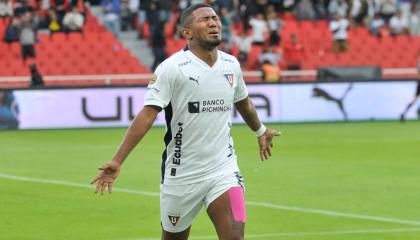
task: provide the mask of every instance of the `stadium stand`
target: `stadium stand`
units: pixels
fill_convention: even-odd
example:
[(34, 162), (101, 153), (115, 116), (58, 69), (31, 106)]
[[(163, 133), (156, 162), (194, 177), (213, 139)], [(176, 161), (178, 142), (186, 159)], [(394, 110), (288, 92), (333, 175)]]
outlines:
[[(328, 16), (315, 17), (309, 20), (298, 20), (302, 17), (280, 10), (278, 13), (284, 23), (280, 30), (282, 42), (276, 48), (283, 48), (291, 35), (295, 35), (303, 46), (304, 56), (300, 67), (301, 71), (288, 71), (284, 60), (279, 64), (282, 69), (283, 81), (298, 80), (315, 80), (316, 69), (323, 67), (379, 66), (384, 69), (384, 76), (392, 72), (392, 77), (409, 76), (413, 77), (417, 63), (417, 53), (420, 49), (420, 37), (415, 34), (403, 34), (395, 36), (388, 34), (383, 34), (379, 37), (370, 33), (367, 25), (363, 26), (353, 25), (348, 32), (349, 51), (345, 52), (334, 52), (332, 48), (332, 34), (329, 28)], [(144, 74), (151, 73), (150, 69), (133, 56), (112, 33), (106, 30), (104, 26), (100, 24), (98, 19), (87, 10), (85, 15), (86, 19), (82, 33), (68, 33), (58, 32), (51, 34), (38, 33), (38, 41), (35, 45), (37, 55), (36, 62), (39, 70), (44, 76), (117, 75)], [(21, 51), (19, 43), (10, 43), (0, 42), (0, 76), (20, 77), (29, 76), (29, 68), (21, 61)], [(169, 56), (185, 46), (186, 41), (182, 39), (176, 31), (180, 8), (174, 4), (173, 15), (163, 28), (167, 55)], [(264, 50), (265, 46), (254, 45), (249, 53), (245, 70), (246, 81), (261, 81), (260, 75), (253, 71), (260, 71), (259, 57)], [(235, 21), (232, 25), (232, 32), (238, 34), (242, 31), (251, 32), (252, 30), (247, 29), (243, 21)], [(153, 37), (149, 29), (150, 23), (145, 22), (142, 29), (142, 36), (149, 41), (150, 46), (153, 46)], [(142, 83), (134, 80), (129, 76), (119, 78), (114, 76), (112, 83)], [(9, 19), (4, 17), (0, 22), (0, 36), (2, 39)], [(239, 52), (234, 43), (231, 47), (231, 53), (238, 56)], [(61, 79), (60, 84), (70, 83)], [(294, 74), (301, 77), (289, 78)], [(58, 82), (46, 81), (52, 84), (57, 84)], [(87, 79), (86, 84), (93, 83)], [(260, 5), (258, 9), (265, 9)], [(142, 82), (146, 82), (147, 76)], [(413, 4), (413, 8), (418, 6)]]
[[(35, 45), (37, 55), (36, 59), (36, 63), (40, 72), (44, 75), (70, 75), (133, 74), (139, 74), (151, 72), (148, 68), (140, 63), (137, 59), (133, 57), (129, 51), (123, 47), (121, 42), (114, 37), (112, 33), (108, 32), (99, 23), (97, 19), (88, 12), (86, 22), (82, 33), (76, 32), (71, 33), (57, 32), (50, 35), (42, 33), (38, 33), (38, 41)], [(16, 42), (8, 44), (4, 42), (0, 42), (0, 50), (2, 53), (0, 57), (0, 76), (29, 76), (29, 71), (28, 64), (24, 63), (21, 58), (21, 51), (20, 44)], [(8, 19), (0, 20), (0, 32), (4, 33), (6, 27), (8, 23)]]

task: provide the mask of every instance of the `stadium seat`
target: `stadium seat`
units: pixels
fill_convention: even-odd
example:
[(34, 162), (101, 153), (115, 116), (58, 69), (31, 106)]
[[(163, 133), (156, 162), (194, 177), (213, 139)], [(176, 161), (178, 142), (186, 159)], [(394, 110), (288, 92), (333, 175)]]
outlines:
[(57, 32), (50, 35), (50, 37), (51, 41), (54, 42), (61, 43), (65, 43), (67, 41), (65, 33), (59, 32)]
[(83, 41), (83, 34), (78, 32), (70, 32), (72, 33), (68, 33), (67, 38), (68, 41), (71, 42), (79, 43)]
[[(111, 32), (107, 32), (95, 17), (88, 11), (86, 17), (86, 21), (83, 33), (66, 33), (58, 32), (50, 35), (42, 33), (38, 34), (39, 41), (35, 45), (37, 57), (36, 62), (42, 75), (64, 75), (97, 74), (101, 72), (108, 74), (113, 73), (119, 73), (123, 74), (133, 72), (149, 72), (148, 68), (140, 63), (132, 56), (128, 50), (124, 48), (121, 42), (117, 40)], [(16, 76), (29, 75), (28, 67), (23, 64), (21, 57), (21, 48), (19, 43), (6, 44), (0, 41), (0, 62), (8, 66), (7, 68), (1, 68), (0, 75), (5, 76)], [(6, 25), (0, 19), (0, 30), (4, 29)], [(128, 65), (118, 65), (117, 62), (126, 62), (131, 63)]]
[(248, 69), (252, 70), (256, 70), (259, 66), (259, 56), (262, 51), (263, 50), (261, 46), (255, 45), (253, 45), (253, 46), (250, 52), (249, 51), (248, 60)]

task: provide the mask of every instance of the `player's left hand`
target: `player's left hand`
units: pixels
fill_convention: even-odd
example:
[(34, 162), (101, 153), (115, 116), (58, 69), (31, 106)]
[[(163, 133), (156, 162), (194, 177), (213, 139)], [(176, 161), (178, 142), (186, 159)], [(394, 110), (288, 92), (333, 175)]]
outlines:
[(267, 129), (263, 135), (259, 137), (258, 138), (259, 147), (260, 151), (260, 157), (261, 161), (267, 160), (270, 156), (271, 158), (271, 150), (273, 147), (273, 143), (272, 141), (274, 136), (280, 136), (282, 132), (270, 129), (267, 128)]
[(114, 181), (117, 177), (120, 171), (121, 166), (117, 163), (113, 161), (106, 163), (99, 167), (99, 168), (102, 172), (97, 175), (91, 182), (91, 184), (97, 183), (97, 184), (96, 188), (95, 193), (101, 192), (100, 193), (102, 196), (107, 187), (108, 188), (108, 192), (112, 194), (112, 185)]

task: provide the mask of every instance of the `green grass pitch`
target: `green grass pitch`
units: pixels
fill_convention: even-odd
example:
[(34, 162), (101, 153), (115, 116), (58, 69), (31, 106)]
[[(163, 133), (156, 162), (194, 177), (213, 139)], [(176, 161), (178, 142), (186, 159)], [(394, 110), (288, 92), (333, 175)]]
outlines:
[[(282, 130), (283, 136), (275, 140), (274, 156), (264, 164), (259, 161), (257, 145), (254, 135), (244, 126), (233, 126), (233, 134), (240, 167), (246, 183), (247, 216), (246, 239), (331, 240), (403, 240), (420, 239), (420, 121), (403, 123), (391, 122), (359, 123), (297, 124), (269, 125), (273, 128)], [(157, 193), (159, 189), (161, 155), (163, 148), (164, 128), (153, 128), (126, 161), (120, 176), (114, 187), (120, 190), (111, 195), (97, 196), (87, 185), (98, 172), (96, 168), (112, 156), (125, 131), (119, 129), (108, 129), (10, 131), (0, 132), (0, 239), (9, 240), (85, 240), (158, 240), (160, 235), (159, 210), (159, 198), (154, 195), (146, 195), (139, 191)], [(190, 239), (217, 239), (213, 226), (203, 210), (193, 224)]]

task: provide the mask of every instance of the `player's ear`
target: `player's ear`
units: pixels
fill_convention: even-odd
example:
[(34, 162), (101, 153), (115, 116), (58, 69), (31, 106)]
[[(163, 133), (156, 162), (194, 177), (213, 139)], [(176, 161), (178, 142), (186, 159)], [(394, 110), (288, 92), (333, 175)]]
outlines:
[(192, 39), (192, 34), (190, 29), (188, 28), (183, 28), (182, 30), (182, 34), (185, 39), (190, 40)]

